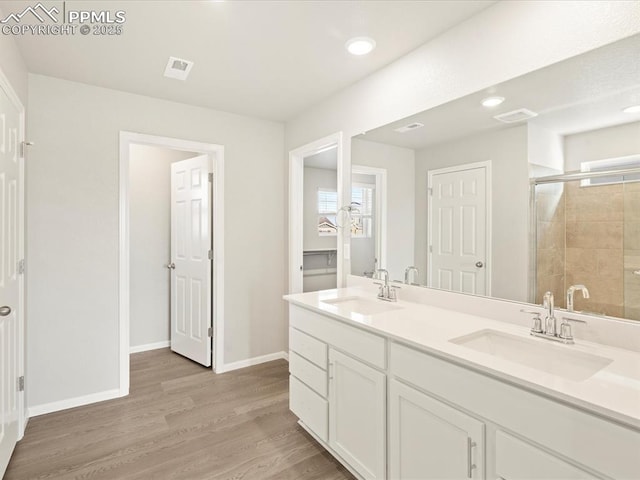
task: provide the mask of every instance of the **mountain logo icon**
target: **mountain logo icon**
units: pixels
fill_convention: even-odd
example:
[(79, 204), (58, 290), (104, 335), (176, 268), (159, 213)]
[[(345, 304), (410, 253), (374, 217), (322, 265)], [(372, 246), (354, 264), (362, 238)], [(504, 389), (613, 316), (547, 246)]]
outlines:
[(29, 13), (36, 17), (41, 23), (45, 22), (47, 17), (53, 21), (53, 22), (58, 23), (58, 19), (54, 16), (60, 13), (58, 9), (55, 6), (48, 10), (40, 3), (39, 3), (33, 7), (31, 6), (26, 7), (22, 12), (17, 14), (13, 13), (9, 15), (4, 19), (0, 21), (0, 23), (4, 24), (8, 23), (13, 20), (16, 23), (20, 23), (23, 17)]

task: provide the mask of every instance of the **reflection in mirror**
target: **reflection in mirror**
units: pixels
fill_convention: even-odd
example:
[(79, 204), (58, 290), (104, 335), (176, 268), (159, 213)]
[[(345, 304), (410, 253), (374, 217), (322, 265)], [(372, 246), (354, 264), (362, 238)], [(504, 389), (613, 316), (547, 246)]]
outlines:
[(304, 188), (303, 205), (303, 292), (335, 288), (337, 284), (337, 221), (338, 208), (337, 189), (337, 145), (333, 147), (304, 158), (304, 173), (303, 184)]
[[(575, 292), (574, 309), (640, 320), (640, 272), (640, 241), (640, 151), (640, 109), (627, 108), (640, 103), (640, 34), (365, 133), (352, 139), (352, 164), (360, 168), (374, 168), (384, 172), (386, 179), (386, 195), (375, 219), (381, 230), (374, 245), (362, 245), (352, 240), (352, 258), (362, 255), (370, 259), (367, 265), (352, 261), (352, 275), (369, 275), (372, 260), (376, 268), (387, 268), (392, 279), (431, 287), (538, 304), (546, 290), (554, 293), (557, 305), (564, 308), (569, 287), (584, 284), (591, 296), (584, 299), (580, 290)], [(594, 172), (627, 169), (627, 175), (617, 181)], [(503, 102), (488, 108), (481, 102), (488, 97), (503, 97)], [(573, 172), (592, 172), (578, 181), (568, 182)], [(359, 183), (359, 170), (352, 171), (353, 183)], [(549, 176), (558, 177), (552, 182), (537, 179)]]

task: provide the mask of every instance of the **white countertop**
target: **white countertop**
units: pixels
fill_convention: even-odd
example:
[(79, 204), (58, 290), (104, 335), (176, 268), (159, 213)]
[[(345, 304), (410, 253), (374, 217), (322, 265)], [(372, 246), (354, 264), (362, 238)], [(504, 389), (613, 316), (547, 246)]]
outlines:
[(283, 298), (294, 304), (332, 317), (346, 323), (401, 342), (413, 347), (542, 394), (570, 403), (611, 419), (640, 429), (640, 354), (628, 350), (575, 339), (575, 345), (557, 345), (564, 348), (612, 359), (611, 363), (585, 380), (575, 381), (481, 352), (450, 342), (450, 340), (485, 329), (489, 329), (548, 344), (553, 342), (530, 336), (528, 328), (483, 317), (401, 300), (390, 305), (401, 307), (395, 310), (368, 315), (363, 315), (324, 301), (342, 297), (360, 297), (381, 302), (368, 290), (353, 287), (339, 289), (288, 295)]

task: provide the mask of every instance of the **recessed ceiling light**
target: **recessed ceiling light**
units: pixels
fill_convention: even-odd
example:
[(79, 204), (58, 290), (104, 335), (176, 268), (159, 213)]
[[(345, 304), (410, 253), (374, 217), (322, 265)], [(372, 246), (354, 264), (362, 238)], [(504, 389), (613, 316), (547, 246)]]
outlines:
[(489, 108), (497, 106), (504, 102), (505, 98), (504, 97), (496, 96), (492, 96), (490, 97), (484, 98), (481, 102), (481, 104), (485, 107)]
[(636, 105), (635, 105), (627, 107), (622, 110), (625, 113), (640, 113), (640, 104)]
[(356, 37), (349, 40), (345, 45), (350, 54), (357, 55), (364, 55), (369, 53), (376, 47), (376, 42), (372, 39), (368, 37)]

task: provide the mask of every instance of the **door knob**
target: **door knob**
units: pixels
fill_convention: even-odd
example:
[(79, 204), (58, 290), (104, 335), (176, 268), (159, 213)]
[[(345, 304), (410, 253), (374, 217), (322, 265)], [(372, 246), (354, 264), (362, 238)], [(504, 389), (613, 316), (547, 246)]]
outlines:
[(476, 262), (475, 266), (478, 268), (483, 268), (484, 265), (483, 262), (479, 261), (477, 262)]
[(172, 262), (168, 264), (165, 266), (169, 269), (174, 269), (176, 268), (175, 263)]
[(10, 315), (12, 311), (11, 307), (7, 306), (4, 306), (0, 307), (0, 316), (6, 316)]

